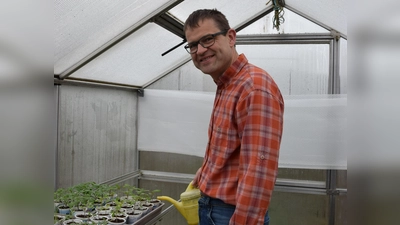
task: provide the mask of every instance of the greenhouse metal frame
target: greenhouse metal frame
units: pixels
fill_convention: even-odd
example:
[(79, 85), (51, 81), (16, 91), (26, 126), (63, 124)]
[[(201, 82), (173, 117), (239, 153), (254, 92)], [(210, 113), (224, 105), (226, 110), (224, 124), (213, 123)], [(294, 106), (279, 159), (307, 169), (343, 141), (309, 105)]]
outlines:
[[(149, 187), (163, 187), (170, 184), (164, 190), (178, 189), (177, 193), (183, 192), (182, 187), (193, 179), (194, 174), (192, 169), (185, 169), (178, 171), (172, 166), (165, 165), (165, 171), (154, 169), (150, 166), (144, 166), (144, 157), (153, 154), (149, 149), (141, 149), (139, 138), (140, 102), (154, 89), (159, 89), (152, 86), (166, 80), (165, 84), (175, 82), (174, 72), (191, 63), (189, 54), (180, 57), (160, 73), (156, 74), (137, 84), (131, 82), (123, 83), (115, 81), (96, 79), (86, 74), (91, 71), (97, 72), (92, 68), (83, 69), (105, 61), (114, 50), (122, 48), (128, 38), (150, 24), (156, 24), (182, 40), (182, 42), (168, 42), (165, 49), (159, 50), (163, 54), (169, 55), (183, 50), (175, 47), (180, 47), (185, 41), (182, 22), (171, 11), (182, 3), (189, 4), (195, 1), (158, 1), (159, 7), (147, 14), (123, 31), (104, 43), (88, 54), (68, 61), (68, 66), (63, 65), (63, 69), (55, 69), (54, 82), (55, 103), (57, 110), (57, 121), (55, 129), (57, 134), (57, 139), (55, 144), (56, 160), (55, 188), (66, 186), (96, 178), (95, 182), (112, 184), (128, 182), (137, 185)], [(257, 45), (328, 45), (328, 68), (325, 95), (343, 95), (347, 92), (342, 88), (341, 61), (341, 44), (344, 40), (347, 44), (347, 31), (343, 32), (343, 26), (333, 28), (326, 24), (333, 21), (321, 21), (310, 15), (295, 1), (287, 1), (284, 8), (327, 30), (326, 33), (244, 34), (239, 33), (255, 22), (274, 12), (274, 6), (266, 4), (260, 11), (243, 21), (237, 22), (234, 28), (238, 31), (237, 42), (237, 47)], [(120, 113), (128, 121), (134, 121), (135, 125), (126, 129), (135, 137), (122, 137), (118, 135), (126, 135), (118, 127), (113, 127), (114, 131), (118, 134), (115, 138), (127, 143), (128, 149), (133, 148), (129, 156), (135, 157), (126, 165), (119, 167), (125, 171), (115, 171), (110, 174), (103, 174), (105, 169), (99, 169), (104, 156), (110, 156), (105, 147), (99, 153), (95, 153), (100, 144), (93, 144), (97, 141), (110, 146), (114, 151), (119, 146), (100, 140), (103, 134), (90, 132), (91, 127), (85, 123), (92, 115), (84, 115), (90, 104), (101, 119), (108, 118), (110, 111), (104, 111), (114, 99), (121, 96), (122, 101), (128, 101), (132, 97), (132, 105), (128, 114)], [(317, 168), (325, 179), (310, 180), (306, 179), (282, 178), (278, 177), (275, 188), (275, 192), (283, 192), (327, 196), (327, 216), (323, 218), (325, 224), (333, 225), (347, 223), (347, 218), (342, 218), (339, 222), (336, 214), (340, 211), (345, 212), (345, 204), (337, 205), (338, 196), (346, 197), (347, 193), (347, 182), (342, 183), (347, 175), (347, 165), (336, 168)], [(91, 154), (98, 159), (98, 164), (92, 162), (90, 169), (82, 165), (83, 161), (76, 161), (84, 148), (93, 148)], [(168, 206), (157, 218), (152, 219), (148, 224), (171, 222), (171, 218), (162, 218), (174, 211), (172, 206)], [(96, 106), (96, 95), (104, 92), (104, 97), (114, 91), (120, 92), (110, 97), (110, 101)], [(310, 0), (309, 3), (317, 6), (334, 4), (327, 1), (314, 1)], [(61, 162), (67, 154), (72, 154), (70, 165), (65, 165)], [(74, 137), (77, 133), (91, 140), (79, 139), (71, 142), (70, 137)], [(80, 170), (83, 177), (67, 176), (67, 171), (75, 173)], [(339, 16), (345, 1), (337, 1)], [(116, 152), (114, 162), (118, 161), (125, 152), (120, 153)], [(208, 1), (203, 5), (210, 8), (214, 6), (212, 1)], [(302, 169), (309, 170), (304, 167), (297, 168), (294, 166), (287, 171)], [(57, 1), (60, 11), (65, 1)], [(191, 160), (197, 156), (182, 156), (186, 159)], [(115, 126), (121, 125), (124, 121), (115, 121)], [(110, 124), (105, 132), (110, 136)], [(159, 157), (169, 153), (167, 148)], [(177, 89), (164, 86), (167, 91)], [(76, 118), (82, 122), (71, 121), (71, 118)], [(95, 126), (100, 126), (96, 117)], [(75, 98), (80, 98), (82, 102), (76, 102)], [(338, 186), (338, 179), (343, 181)], [(265, 1), (258, 1), (260, 5)], [(130, 142), (129, 138), (135, 139)], [(125, 108), (118, 106), (121, 110)], [(173, 158), (175, 153), (171, 152)], [(63, 90), (64, 85), (67, 89)]]

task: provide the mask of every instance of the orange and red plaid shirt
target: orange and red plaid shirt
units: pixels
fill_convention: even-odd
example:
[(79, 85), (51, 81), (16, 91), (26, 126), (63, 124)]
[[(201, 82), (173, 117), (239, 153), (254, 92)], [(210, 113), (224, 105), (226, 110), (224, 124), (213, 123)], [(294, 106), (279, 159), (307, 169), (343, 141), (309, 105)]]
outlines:
[(235, 205), (236, 209), (230, 221), (230, 225), (254, 225), (263, 224), (264, 217), (269, 206), (277, 175), (279, 150), (283, 128), (283, 122), (284, 102), (280, 90), (267, 72), (249, 63), (246, 57), (242, 53), (237, 60), (224, 72), (216, 83), (218, 84), (208, 133), (209, 139), (202, 167), (198, 171), (194, 179), (194, 184), (205, 194), (211, 197), (220, 199), (229, 204)]

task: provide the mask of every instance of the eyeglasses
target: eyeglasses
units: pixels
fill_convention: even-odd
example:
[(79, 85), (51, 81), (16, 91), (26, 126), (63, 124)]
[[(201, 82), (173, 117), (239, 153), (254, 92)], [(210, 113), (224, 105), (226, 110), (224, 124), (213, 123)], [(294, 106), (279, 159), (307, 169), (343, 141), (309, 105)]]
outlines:
[(190, 43), (184, 46), (184, 47), (189, 54), (193, 54), (197, 52), (198, 48), (198, 44), (199, 44), (204, 48), (208, 48), (212, 46), (215, 42), (215, 37), (222, 34), (224, 35), (226, 34), (228, 30), (224, 30), (216, 33), (204, 36), (202, 38), (195, 42)]

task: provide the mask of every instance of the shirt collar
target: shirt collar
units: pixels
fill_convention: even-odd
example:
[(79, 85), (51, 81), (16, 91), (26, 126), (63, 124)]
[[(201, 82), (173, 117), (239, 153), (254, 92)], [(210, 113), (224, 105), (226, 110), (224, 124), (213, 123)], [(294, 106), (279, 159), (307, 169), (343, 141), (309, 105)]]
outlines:
[(215, 82), (216, 83), (218, 87), (225, 87), (231, 80), (235, 75), (239, 73), (239, 72), (248, 61), (244, 54), (240, 54), (238, 58)]

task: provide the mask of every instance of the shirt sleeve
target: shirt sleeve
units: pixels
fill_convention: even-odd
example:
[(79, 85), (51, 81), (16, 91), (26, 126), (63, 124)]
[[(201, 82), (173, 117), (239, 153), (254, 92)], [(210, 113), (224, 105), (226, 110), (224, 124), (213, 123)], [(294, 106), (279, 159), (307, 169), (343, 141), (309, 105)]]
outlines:
[(235, 211), (230, 221), (230, 225), (254, 225), (263, 224), (265, 215), (270, 203), (272, 193), (276, 179), (278, 167), (278, 160), (283, 121), (283, 101), (279, 98), (265, 91), (259, 90), (254, 90), (245, 97), (238, 100), (236, 115), (236, 119), (241, 140), (240, 159), (237, 195), (236, 198), (237, 202)]

